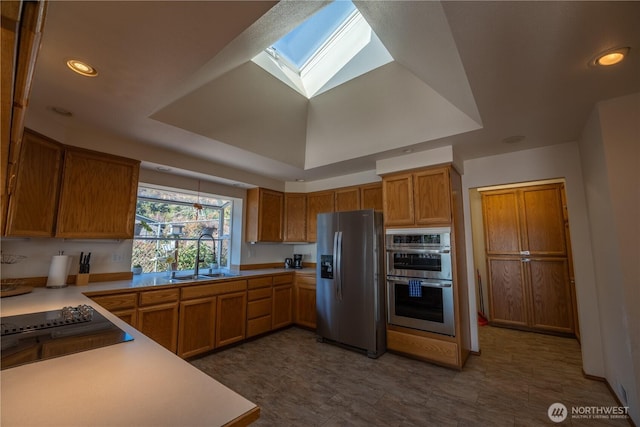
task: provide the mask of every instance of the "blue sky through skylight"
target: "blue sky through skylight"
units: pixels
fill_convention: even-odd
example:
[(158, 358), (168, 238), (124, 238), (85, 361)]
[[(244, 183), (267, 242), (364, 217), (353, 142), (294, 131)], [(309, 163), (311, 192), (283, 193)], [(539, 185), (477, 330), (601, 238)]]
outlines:
[(284, 57), (299, 70), (323, 44), (342, 24), (345, 20), (356, 8), (354, 4), (348, 0), (337, 0), (327, 5), (275, 43), (273, 47), (278, 53)]

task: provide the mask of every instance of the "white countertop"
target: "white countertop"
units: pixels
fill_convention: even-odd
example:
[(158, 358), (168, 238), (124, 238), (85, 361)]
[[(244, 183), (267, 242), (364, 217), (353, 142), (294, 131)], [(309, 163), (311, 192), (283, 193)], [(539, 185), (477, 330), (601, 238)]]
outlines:
[[(88, 299), (83, 293), (97, 291), (185, 284), (177, 281), (170, 282), (167, 275), (138, 275), (129, 281), (92, 283), (87, 286), (70, 286), (58, 289), (36, 288), (29, 294), (0, 299), (0, 312), (3, 316), (59, 309), (65, 306), (89, 304), (114, 323), (134, 337), (132, 341), (11, 368), (0, 372), (1, 410), (0, 425), (5, 426), (208, 426), (223, 425), (256, 408), (254, 404), (195, 368)], [(241, 271), (238, 277), (243, 278), (264, 274), (299, 271), (310, 272), (314, 270), (265, 269)]]

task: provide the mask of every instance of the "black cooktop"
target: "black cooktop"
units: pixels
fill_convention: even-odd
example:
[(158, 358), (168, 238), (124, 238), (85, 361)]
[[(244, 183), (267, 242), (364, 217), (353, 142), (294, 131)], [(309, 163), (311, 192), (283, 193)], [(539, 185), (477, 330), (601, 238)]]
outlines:
[(88, 305), (80, 305), (76, 307), (67, 307), (57, 310), (2, 317), (0, 328), (1, 360), (0, 369), (4, 370), (11, 367), (97, 348), (133, 340), (134, 339)]

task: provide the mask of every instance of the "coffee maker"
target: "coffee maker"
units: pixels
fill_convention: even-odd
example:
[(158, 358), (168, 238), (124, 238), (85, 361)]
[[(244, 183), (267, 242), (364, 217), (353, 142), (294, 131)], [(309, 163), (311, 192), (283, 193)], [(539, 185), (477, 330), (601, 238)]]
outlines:
[(303, 255), (301, 254), (293, 254), (293, 267), (296, 269), (301, 269), (303, 268), (302, 261)]

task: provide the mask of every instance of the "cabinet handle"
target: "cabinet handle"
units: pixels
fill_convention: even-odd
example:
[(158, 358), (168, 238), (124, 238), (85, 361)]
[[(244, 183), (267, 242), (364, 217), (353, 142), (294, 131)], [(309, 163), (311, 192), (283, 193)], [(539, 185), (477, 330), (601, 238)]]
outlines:
[(529, 262), (532, 260), (529, 258), (523, 258), (522, 257), (521, 262)]
[(526, 250), (522, 251), (520, 251), (520, 254), (523, 255), (530, 255), (530, 251)]

